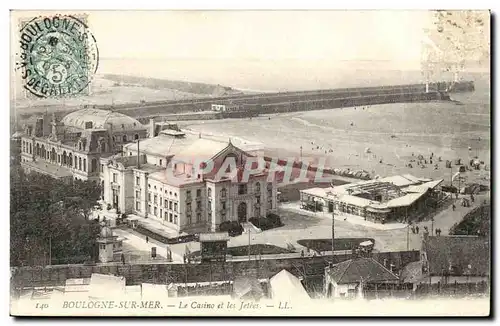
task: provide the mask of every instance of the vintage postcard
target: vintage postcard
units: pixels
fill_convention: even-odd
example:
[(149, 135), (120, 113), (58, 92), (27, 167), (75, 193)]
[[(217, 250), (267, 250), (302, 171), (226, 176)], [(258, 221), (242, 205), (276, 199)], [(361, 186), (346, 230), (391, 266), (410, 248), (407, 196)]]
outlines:
[(35, 11), (13, 10), (10, 14), (11, 55), (10, 104), (10, 314), (16, 316), (488, 316), (490, 312), (491, 256), (491, 167), (490, 12), (473, 10), (367, 11), (328, 10), (320, 11)]

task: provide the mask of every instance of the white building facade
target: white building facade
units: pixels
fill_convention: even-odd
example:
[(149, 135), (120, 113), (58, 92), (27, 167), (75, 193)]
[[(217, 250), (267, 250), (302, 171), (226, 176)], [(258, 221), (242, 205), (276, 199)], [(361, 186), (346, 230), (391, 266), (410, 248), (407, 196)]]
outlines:
[(124, 153), (101, 159), (102, 171), (100, 176), (104, 187), (103, 197), (105, 202), (111, 205), (121, 213), (132, 214), (142, 217), (155, 219), (171, 229), (181, 232), (192, 233), (204, 231), (216, 231), (221, 223), (227, 221), (247, 222), (251, 217), (264, 217), (269, 213), (276, 211), (277, 203), (276, 183), (263, 166), (260, 170), (255, 166), (245, 179), (245, 166), (253, 157), (231, 143), (202, 138), (198, 136), (186, 137), (163, 129), (156, 138), (154, 137), (124, 146)]

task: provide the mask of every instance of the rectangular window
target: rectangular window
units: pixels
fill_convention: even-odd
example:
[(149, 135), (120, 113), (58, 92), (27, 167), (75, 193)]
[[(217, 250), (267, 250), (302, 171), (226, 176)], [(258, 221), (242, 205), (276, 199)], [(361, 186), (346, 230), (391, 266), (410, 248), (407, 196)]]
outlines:
[(187, 214), (187, 223), (190, 224), (192, 223), (192, 218), (191, 214)]
[(197, 216), (197, 221), (198, 223), (201, 222), (202, 218), (201, 220), (201, 213), (198, 213)]
[(191, 212), (191, 203), (187, 203), (186, 208), (186, 212)]
[(163, 211), (160, 207), (159, 214), (160, 219), (163, 215)]
[(154, 215), (157, 216), (157, 208), (155, 205), (154, 210)]
[(192, 191), (188, 190), (186, 192), (186, 197), (189, 202), (191, 199), (191, 192)]
[(104, 168), (104, 164), (101, 164), (101, 168), (100, 172), (103, 172)]
[(151, 202), (151, 192), (148, 192), (148, 202)]
[(177, 212), (178, 210), (178, 204), (176, 203), (174, 203), (174, 211)]
[(225, 202), (221, 202), (222, 210), (226, 210), (226, 202), (224, 201)]
[(158, 196), (155, 194), (154, 197), (154, 203), (156, 206), (157, 202)]
[(151, 206), (152, 205), (148, 204), (148, 212), (150, 215), (151, 211)]
[(199, 210), (201, 210), (201, 203), (202, 202), (198, 201), (196, 203), (196, 208), (197, 212)]
[(197, 189), (197, 197), (201, 197), (201, 189)]
[(140, 197), (140, 191), (136, 191), (135, 194), (136, 199), (139, 199)]
[(162, 166), (162, 159), (159, 160), (159, 165)]
[(174, 215), (174, 223), (177, 224), (178, 222), (178, 216), (176, 215)]
[(167, 208), (168, 206), (168, 202), (166, 198), (164, 201), (164, 207)]
[(261, 197), (260, 196), (256, 196), (256, 201), (259, 205), (261, 203), (261, 199), (260, 201)]
[(113, 173), (113, 182), (116, 183), (117, 181), (117, 174), (115, 173)]
[(136, 211), (140, 211), (140, 202), (138, 201), (136, 201)]
[(138, 175), (136, 178), (136, 185), (139, 186), (140, 184), (140, 178)]
[(171, 212), (169, 215), (169, 222), (173, 222), (173, 215)]
[(168, 213), (166, 212), (164, 212), (164, 219), (167, 220)]
[(169, 201), (169, 209), (172, 210), (172, 201)]

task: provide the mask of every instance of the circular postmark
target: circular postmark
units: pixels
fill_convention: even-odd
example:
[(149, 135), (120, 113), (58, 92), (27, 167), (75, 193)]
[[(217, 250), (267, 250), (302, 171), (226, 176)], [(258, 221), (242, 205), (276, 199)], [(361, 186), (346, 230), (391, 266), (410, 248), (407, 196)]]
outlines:
[(38, 97), (59, 97), (75, 95), (88, 90), (88, 86), (97, 70), (99, 59), (98, 48), (94, 37), (83, 20), (69, 15), (55, 15), (35, 18), (23, 24), (20, 33), (20, 58), (15, 67), (23, 72), (21, 76), (25, 89)]

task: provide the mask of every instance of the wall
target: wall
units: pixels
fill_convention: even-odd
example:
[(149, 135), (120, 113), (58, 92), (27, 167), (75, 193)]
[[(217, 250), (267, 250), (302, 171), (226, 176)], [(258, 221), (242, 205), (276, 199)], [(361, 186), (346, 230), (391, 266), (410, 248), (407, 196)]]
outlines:
[[(185, 264), (125, 264), (115, 263), (92, 266), (88, 265), (57, 265), (42, 267), (22, 267), (12, 269), (11, 280), (13, 286), (20, 287), (64, 285), (67, 278), (89, 278), (92, 273), (112, 274), (126, 277), (127, 285), (132, 285), (144, 283), (187, 283), (234, 280), (237, 276), (252, 276), (260, 279), (269, 278), (284, 269), (297, 276), (314, 277), (323, 277), (324, 270), (331, 258), (327, 256), (281, 259), (269, 259), (246, 261), (239, 261), (219, 263)], [(371, 256), (382, 264), (385, 259), (395, 265), (395, 273), (407, 264), (419, 259), (419, 251), (396, 252), (376, 253)], [(335, 261), (342, 261), (352, 258), (351, 255), (335, 255)]]

